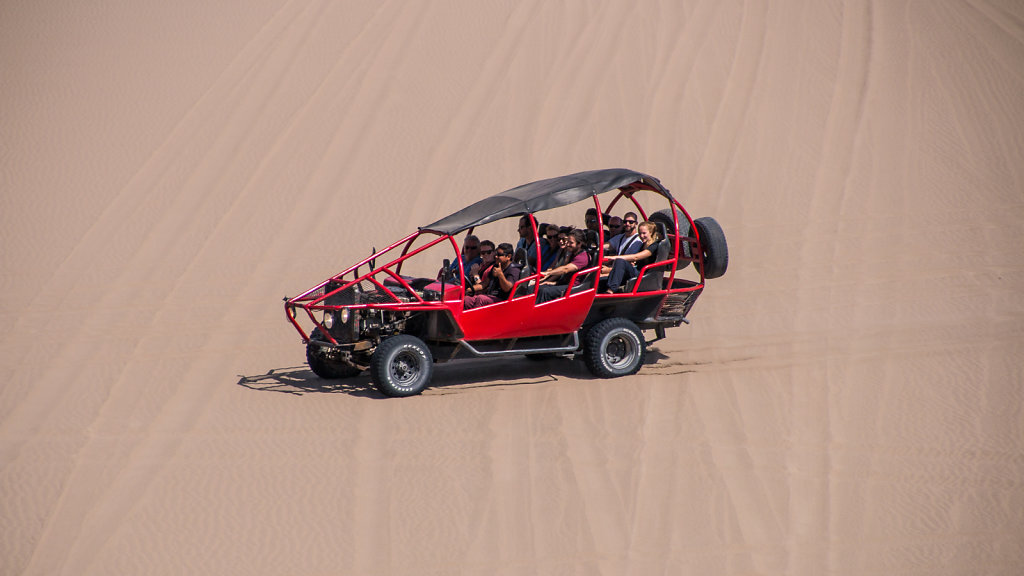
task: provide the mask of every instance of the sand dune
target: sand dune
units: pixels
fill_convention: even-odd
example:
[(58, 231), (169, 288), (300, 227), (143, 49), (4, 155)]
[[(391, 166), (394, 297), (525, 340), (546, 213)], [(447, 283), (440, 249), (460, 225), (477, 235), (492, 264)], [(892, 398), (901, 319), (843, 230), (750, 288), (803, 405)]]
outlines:
[[(0, 239), (0, 561), (1, 574), (1021, 574), (1024, 559), (1024, 7), (1009, 1), (875, 2), (382, 2), (264, 1), (238, 6), (145, 2), (126, 5), (7, 2), (0, 9)], [(693, 213), (721, 221), (733, 252), (728, 275), (710, 283), (684, 326), (654, 345), (638, 376), (600, 382), (572, 361), (440, 364), (431, 390), (412, 399), (384, 400), (362, 376), (331, 387), (313, 377), (279, 303), (367, 252), (482, 197), (531, 180), (602, 167), (627, 167), (657, 175)]]

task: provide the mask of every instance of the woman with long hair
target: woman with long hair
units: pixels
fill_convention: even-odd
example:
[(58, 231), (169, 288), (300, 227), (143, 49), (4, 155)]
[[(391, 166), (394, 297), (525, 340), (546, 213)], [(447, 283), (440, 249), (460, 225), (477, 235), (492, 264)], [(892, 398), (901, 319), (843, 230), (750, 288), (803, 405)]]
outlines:
[[(579, 270), (586, 268), (590, 258), (584, 249), (586, 235), (583, 230), (575, 229), (568, 234), (566, 241), (563, 245), (564, 257), (560, 260), (561, 264), (546, 271), (540, 280), (541, 285), (539, 289), (537, 303), (541, 303), (555, 299), (564, 294), (568, 287), (568, 283), (573, 274)], [(574, 285), (580, 283), (581, 279), (577, 276)]]
[(630, 280), (638, 276), (640, 271), (646, 266), (655, 262), (660, 244), (664, 240), (661, 236), (655, 223), (650, 221), (643, 221), (638, 226), (638, 233), (643, 246), (639, 251), (633, 254), (614, 255), (605, 257), (606, 262), (611, 261), (611, 268), (608, 276), (607, 287), (609, 292), (615, 292), (619, 290)]

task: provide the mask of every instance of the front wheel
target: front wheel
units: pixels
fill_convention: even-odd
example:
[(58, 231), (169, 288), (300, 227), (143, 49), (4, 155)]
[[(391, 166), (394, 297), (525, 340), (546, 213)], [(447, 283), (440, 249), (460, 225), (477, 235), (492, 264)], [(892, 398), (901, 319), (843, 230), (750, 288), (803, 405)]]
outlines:
[(639, 370), (645, 359), (645, 341), (641, 330), (630, 320), (623, 318), (609, 318), (593, 326), (587, 333), (584, 339), (584, 360), (589, 370), (596, 376), (603, 378), (610, 378), (634, 374)]
[(408, 335), (397, 335), (381, 341), (373, 355), (370, 365), (370, 374), (375, 387), (383, 394), (393, 397), (401, 397), (419, 394), (427, 387), (431, 379), (433, 367), (432, 355), (424, 342), (418, 338)]

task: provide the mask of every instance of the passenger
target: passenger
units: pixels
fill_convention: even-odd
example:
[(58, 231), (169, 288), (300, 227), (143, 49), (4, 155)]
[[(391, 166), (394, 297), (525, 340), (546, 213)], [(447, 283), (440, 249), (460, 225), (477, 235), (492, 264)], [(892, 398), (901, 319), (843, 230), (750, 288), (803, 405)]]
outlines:
[[(570, 278), (579, 270), (586, 268), (589, 261), (589, 256), (583, 249), (587, 234), (581, 229), (572, 230), (563, 246), (563, 256), (565, 263), (547, 271), (542, 277), (537, 299), (537, 303), (543, 303), (557, 298), (565, 293)], [(581, 283), (581, 279), (577, 277), (574, 285)]]
[(545, 271), (551, 268), (554, 264), (559, 254), (560, 247), (559, 238), (559, 227), (554, 224), (548, 224), (545, 229), (544, 243), (541, 246), (541, 255), (542, 261), (540, 271)]
[[(632, 236), (637, 234), (638, 215), (634, 212), (627, 212), (623, 218), (623, 226), (621, 233), (627, 237)], [(640, 249), (639, 246), (629, 246), (621, 251), (624, 253), (634, 253)]]
[(516, 252), (522, 249), (525, 255), (525, 261), (526, 265), (535, 270), (537, 261), (536, 248), (537, 248), (535, 235), (531, 223), (531, 215), (525, 215), (520, 218), (518, 227), (519, 239), (515, 247)]
[(548, 269), (554, 268), (563, 265), (567, 262), (567, 255), (568, 253), (565, 247), (570, 233), (572, 229), (571, 227), (559, 227), (556, 243), (557, 243), (559, 247), (555, 252), (554, 259), (549, 266)]
[(632, 233), (636, 232), (636, 228), (638, 221), (638, 215), (634, 212), (627, 212), (623, 217), (623, 228), (622, 232), (627, 232)]
[[(586, 229), (592, 230), (600, 235), (601, 229), (600, 221), (598, 218), (598, 213), (596, 208), (590, 208), (586, 210), (585, 219), (585, 223)], [(605, 231), (604, 237), (608, 236), (607, 229)], [(608, 215), (603, 215), (606, 220)]]
[[(625, 255), (634, 254), (642, 249), (643, 245), (636, 230), (637, 215), (634, 212), (627, 213), (622, 221), (621, 233), (613, 237), (606, 246), (606, 255)], [(604, 275), (610, 274), (612, 263), (606, 258), (602, 268), (601, 274)]]
[(611, 237), (615, 236), (622, 232), (622, 218), (615, 216), (611, 216), (608, 220), (608, 227)]
[(486, 285), (481, 285), (480, 292), (471, 287), (472, 294), (464, 300), (464, 309), (469, 309), (495, 303), (508, 299), (514, 284), (519, 280), (521, 273), (520, 268), (512, 263), (512, 258), (514, 251), (513, 246), (509, 243), (501, 243), (495, 251), (495, 264), (484, 271), (486, 276), (480, 280), (486, 281)]
[(608, 277), (607, 286), (609, 292), (619, 291), (629, 280), (638, 276), (640, 271), (646, 266), (655, 262), (660, 242), (664, 241), (660, 236), (657, 226), (653, 221), (643, 221), (638, 228), (638, 234), (643, 248), (636, 253), (630, 254), (614, 255), (605, 257), (606, 262), (611, 259), (612, 263)]
[(609, 254), (614, 253), (611, 243), (612, 240), (622, 233), (622, 219), (617, 216), (612, 216), (607, 220), (609, 233), (605, 240), (603, 248), (605, 254)]
[(562, 266), (568, 262), (571, 258), (571, 253), (567, 246), (569, 238), (574, 232), (575, 228), (571, 226), (563, 226), (559, 228), (559, 251), (556, 260), (553, 264), (554, 267)]
[(535, 249), (535, 237), (531, 223), (531, 219), (529, 215), (525, 215), (520, 218), (518, 227), (519, 239), (515, 247), (515, 250), (524, 249), (528, 254)]
[(479, 281), (490, 266), (494, 265), (495, 261), (494, 250), (495, 252), (495, 246), (493, 242), (489, 240), (484, 240), (480, 242), (480, 249), (481, 263), (472, 265), (467, 272), (467, 286), (470, 286)]

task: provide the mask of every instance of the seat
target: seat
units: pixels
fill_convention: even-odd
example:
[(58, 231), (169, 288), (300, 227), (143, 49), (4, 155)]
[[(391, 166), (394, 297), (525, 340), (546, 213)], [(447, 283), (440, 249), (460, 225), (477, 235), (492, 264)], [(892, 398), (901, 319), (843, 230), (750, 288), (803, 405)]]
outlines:
[[(518, 248), (514, 251), (513, 258), (513, 264), (519, 267), (521, 271), (520, 278), (524, 278), (534, 274), (533, 269), (529, 262), (527, 251), (523, 248)], [(535, 281), (532, 280), (520, 283), (510, 296), (510, 299), (512, 299), (527, 295), (532, 292)]]
[(531, 276), (534, 272), (534, 266), (532, 262), (535, 258), (531, 259), (524, 248), (517, 248), (514, 253), (512, 263), (519, 266), (522, 272), (522, 276)]
[(530, 281), (521, 282), (515, 290), (513, 294), (510, 295), (510, 299), (518, 298), (524, 296), (534, 293), (533, 292), (536, 284), (536, 280), (528, 280)]
[[(572, 288), (571, 293), (577, 293), (594, 287), (595, 278), (600, 274), (598, 269), (593, 271), (580, 275), (581, 282)], [(588, 261), (585, 270), (596, 266), (598, 259), (597, 252), (598, 248), (596, 244), (592, 246), (588, 244), (584, 249), (588, 257)], [(593, 233), (596, 238), (596, 232), (592, 231), (587, 231)]]

